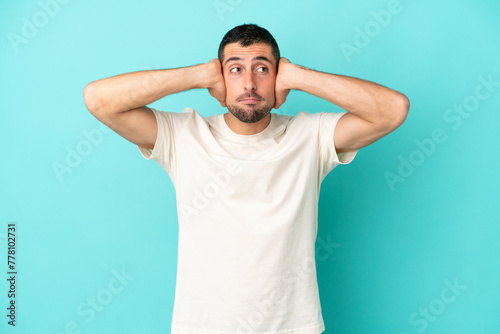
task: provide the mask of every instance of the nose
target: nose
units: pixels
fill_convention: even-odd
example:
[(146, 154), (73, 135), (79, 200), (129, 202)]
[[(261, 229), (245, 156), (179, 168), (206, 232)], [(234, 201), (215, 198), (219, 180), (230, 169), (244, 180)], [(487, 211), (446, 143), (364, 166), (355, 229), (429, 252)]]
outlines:
[(252, 71), (248, 71), (245, 75), (244, 80), (244, 84), (245, 90), (253, 91), (256, 90), (256, 83), (253, 72)]

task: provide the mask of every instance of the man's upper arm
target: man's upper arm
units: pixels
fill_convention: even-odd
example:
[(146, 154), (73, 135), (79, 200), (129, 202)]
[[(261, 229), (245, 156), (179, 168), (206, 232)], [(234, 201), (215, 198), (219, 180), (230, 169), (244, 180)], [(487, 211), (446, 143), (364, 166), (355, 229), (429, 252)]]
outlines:
[(340, 118), (336, 125), (334, 136), (335, 149), (337, 153), (354, 151), (366, 146), (376, 141), (396, 129), (401, 124), (373, 123), (369, 122), (356, 115), (351, 113), (347, 113)]
[(152, 110), (149, 107), (145, 106), (123, 112), (116, 113), (112, 115), (102, 116), (94, 114), (98, 119), (118, 134), (129, 141), (139, 146), (150, 149), (154, 148), (155, 143), (157, 136), (157, 120)]

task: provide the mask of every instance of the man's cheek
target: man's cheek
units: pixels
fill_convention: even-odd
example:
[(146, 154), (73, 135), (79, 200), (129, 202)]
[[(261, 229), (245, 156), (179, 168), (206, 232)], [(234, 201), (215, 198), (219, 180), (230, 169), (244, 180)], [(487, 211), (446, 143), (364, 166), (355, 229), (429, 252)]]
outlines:
[(227, 81), (225, 83), (225, 92), (226, 102), (230, 102), (234, 99), (234, 95), (235, 96), (231, 85), (232, 84)]

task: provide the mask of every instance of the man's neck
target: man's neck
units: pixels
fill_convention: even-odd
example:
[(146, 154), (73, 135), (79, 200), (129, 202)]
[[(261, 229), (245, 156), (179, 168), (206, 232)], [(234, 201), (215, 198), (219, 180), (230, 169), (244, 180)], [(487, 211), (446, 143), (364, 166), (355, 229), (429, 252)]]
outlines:
[(271, 113), (270, 113), (258, 122), (254, 123), (246, 123), (241, 121), (229, 112), (223, 115), (224, 119), (228, 127), (234, 132), (241, 135), (251, 135), (256, 134), (263, 131), (269, 125), (271, 118)]

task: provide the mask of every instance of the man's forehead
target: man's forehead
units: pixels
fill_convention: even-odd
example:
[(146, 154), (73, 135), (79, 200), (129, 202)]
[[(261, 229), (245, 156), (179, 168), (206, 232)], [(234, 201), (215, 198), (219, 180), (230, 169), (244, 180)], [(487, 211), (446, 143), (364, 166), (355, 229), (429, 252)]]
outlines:
[(238, 43), (230, 43), (225, 46), (224, 51), (224, 64), (225, 64), (231, 61), (244, 60), (250, 60), (255, 61), (262, 60), (267, 61), (272, 64), (274, 64), (275, 60), (272, 53), (272, 49), (270, 45), (263, 43), (255, 43), (248, 46), (243, 46)]

